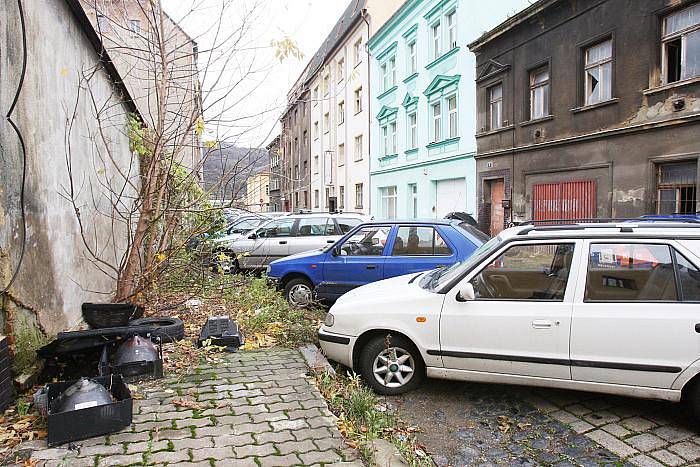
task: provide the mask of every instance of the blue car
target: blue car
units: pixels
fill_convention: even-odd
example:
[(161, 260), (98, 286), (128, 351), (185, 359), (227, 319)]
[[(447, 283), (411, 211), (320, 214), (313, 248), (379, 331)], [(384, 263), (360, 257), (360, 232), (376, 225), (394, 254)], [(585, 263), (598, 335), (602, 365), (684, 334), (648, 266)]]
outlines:
[(327, 247), (294, 255), (274, 261), (268, 267), (268, 277), (279, 289), (284, 291), (285, 298), (293, 305), (306, 306), (316, 299), (331, 303), (353, 288), (387, 278), (449, 266), (466, 259), (488, 239), (486, 235), (468, 224), (457, 220), (442, 220), (434, 219), (425, 221), (414, 220), (402, 221), (375, 221), (359, 225), (335, 243)]

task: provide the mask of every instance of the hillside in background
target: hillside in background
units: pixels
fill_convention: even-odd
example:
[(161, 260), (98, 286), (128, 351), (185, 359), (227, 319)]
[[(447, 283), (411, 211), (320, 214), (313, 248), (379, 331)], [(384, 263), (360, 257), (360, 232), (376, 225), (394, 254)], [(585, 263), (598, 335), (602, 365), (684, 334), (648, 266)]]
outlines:
[(245, 184), (248, 177), (257, 173), (268, 170), (269, 164), (268, 155), (266, 149), (244, 148), (223, 143), (218, 147), (208, 150), (203, 167), (203, 179), (204, 187), (210, 194), (211, 199), (235, 200), (245, 196), (246, 191)]

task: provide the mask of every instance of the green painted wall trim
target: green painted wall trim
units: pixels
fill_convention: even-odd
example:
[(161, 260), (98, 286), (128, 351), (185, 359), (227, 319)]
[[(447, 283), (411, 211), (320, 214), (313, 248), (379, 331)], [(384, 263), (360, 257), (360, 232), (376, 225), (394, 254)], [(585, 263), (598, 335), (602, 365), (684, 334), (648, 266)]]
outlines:
[(425, 148), (431, 149), (440, 148), (459, 141), (461, 137), (455, 137), (448, 139), (437, 142), (433, 142), (428, 144)]
[(376, 56), (377, 61), (381, 61), (385, 58), (386, 58), (393, 52), (397, 49), (398, 45), (398, 41), (394, 41), (380, 53)]
[(440, 91), (446, 87), (458, 83), (462, 75), (455, 75), (451, 76), (443, 75), (437, 75), (426, 89), (424, 92), (424, 95), (429, 96), (436, 93)]
[(428, 22), (437, 14), (441, 12), (442, 9), (445, 5), (446, 4), (452, 0), (441, 0), (441, 1), (437, 3), (434, 7), (425, 14), (424, 17)]
[(379, 121), (384, 120), (396, 115), (398, 111), (398, 107), (389, 107), (385, 105), (381, 108), (381, 109), (379, 113), (377, 114), (376, 119)]
[(432, 159), (425, 161), (418, 162), (410, 164), (371, 171), (369, 175), (377, 175), (387, 173), (395, 172), (403, 170), (413, 169), (413, 168), (431, 165), (443, 163), (462, 159), (466, 159), (473, 158), (476, 154), (473, 152), (446, 157), (439, 159)]
[(377, 99), (382, 99), (387, 96), (391, 94), (395, 91), (397, 90), (397, 86), (395, 85), (383, 92), (377, 96)]
[(410, 155), (414, 154), (418, 152), (419, 148), (415, 147), (417, 148), (408, 149), (403, 152), (407, 155)]
[(419, 98), (418, 96), (413, 96), (412, 97), (410, 93), (407, 93), (404, 98), (402, 102), (402, 105), (406, 108), (417, 105)]
[(418, 28), (418, 24), (417, 23), (412, 26), (406, 31), (402, 34), (402, 37), (407, 38), (415, 34)]
[(403, 79), (403, 83), (409, 84), (408, 83), (418, 77), (419, 73), (417, 72), (416, 72)]
[(448, 59), (450, 57), (458, 53), (460, 49), (460, 47), (458, 46), (445, 53), (425, 66), (426, 69), (431, 69)]
[(416, 6), (424, 0), (406, 0), (396, 13), (389, 18), (384, 24), (368, 41), (368, 47), (371, 54), (374, 48), (380, 43), (392, 32), (395, 25), (400, 24), (407, 16), (413, 12)]

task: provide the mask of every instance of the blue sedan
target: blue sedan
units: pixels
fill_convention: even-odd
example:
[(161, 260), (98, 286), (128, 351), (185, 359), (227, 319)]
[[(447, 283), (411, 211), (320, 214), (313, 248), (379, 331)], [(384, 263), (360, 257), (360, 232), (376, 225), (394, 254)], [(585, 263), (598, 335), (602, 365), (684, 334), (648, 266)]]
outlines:
[(424, 221), (417, 220), (399, 221), (377, 221), (361, 224), (335, 243), (326, 248), (298, 254), (274, 261), (270, 265), (267, 272), (269, 280), (283, 291), (286, 299), (293, 305), (306, 306), (316, 299), (331, 302), (350, 290), (365, 284), (397, 276), (450, 266), (467, 258), (488, 239), (486, 235), (468, 224), (455, 220), (432, 219)]

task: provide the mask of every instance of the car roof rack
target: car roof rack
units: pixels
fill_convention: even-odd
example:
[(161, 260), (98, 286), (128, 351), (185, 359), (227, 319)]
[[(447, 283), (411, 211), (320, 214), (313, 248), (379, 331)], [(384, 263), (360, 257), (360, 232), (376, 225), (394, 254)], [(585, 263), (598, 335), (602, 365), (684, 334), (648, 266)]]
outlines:
[[(700, 220), (689, 218), (648, 218), (641, 217), (637, 218), (596, 218), (532, 220), (518, 224), (518, 226), (524, 227), (517, 235), (526, 235), (531, 232), (575, 230), (600, 229), (618, 228), (621, 233), (632, 233), (635, 229), (656, 228), (700, 228)], [(628, 222), (629, 226), (621, 225)]]

